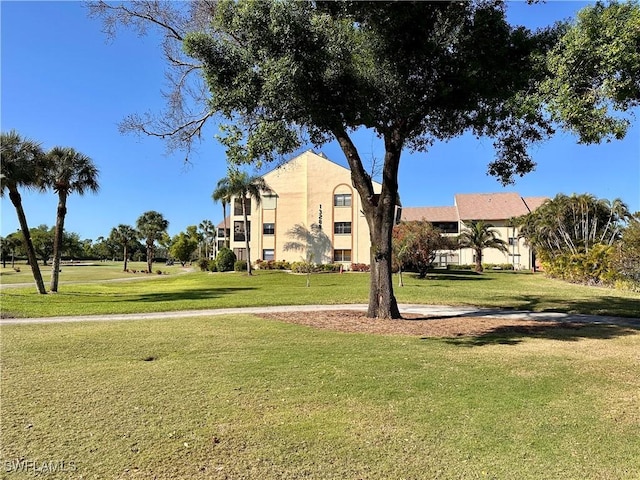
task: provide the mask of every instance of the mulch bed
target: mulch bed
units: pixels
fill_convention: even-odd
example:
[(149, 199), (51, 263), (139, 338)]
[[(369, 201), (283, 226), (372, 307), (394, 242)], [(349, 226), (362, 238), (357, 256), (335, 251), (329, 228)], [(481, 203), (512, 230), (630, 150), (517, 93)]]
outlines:
[(446, 317), (431, 317), (415, 314), (405, 314), (403, 319), (387, 320), (367, 318), (365, 312), (347, 311), (318, 311), (316, 312), (295, 312), (260, 314), (261, 318), (270, 319), (309, 326), (317, 328), (349, 333), (363, 333), (393, 335), (403, 335), (440, 338), (471, 337), (483, 336), (491, 334), (516, 334), (533, 335), (557, 328), (570, 329), (585, 329), (586, 325), (567, 322), (520, 320), (502, 318), (458, 316)]

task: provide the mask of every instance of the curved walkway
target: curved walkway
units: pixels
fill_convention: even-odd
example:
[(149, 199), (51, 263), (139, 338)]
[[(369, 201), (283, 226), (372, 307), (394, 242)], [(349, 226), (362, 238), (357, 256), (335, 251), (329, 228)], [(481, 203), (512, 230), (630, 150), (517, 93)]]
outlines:
[[(293, 312), (336, 311), (344, 310), (355, 311), (367, 311), (367, 304), (345, 304), (341, 305), (319, 305), (277, 306), (230, 308), (126, 314), (67, 316), (31, 318), (10, 318), (0, 319), (0, 325), (89, 322), (128, 321), (193, 317), (236, 314), (254, 314), (284, 312)], [(533, 312), (484, 308), (410, 304), (400, 304), (400, 313), (412, 313), (440, 319), (451, 317), (475, 317), (484, 316), (488, 317), (548, 321), (590, 323), (622, 325), (640, 329), (640, 318), (631, 318), (548, 312)]]

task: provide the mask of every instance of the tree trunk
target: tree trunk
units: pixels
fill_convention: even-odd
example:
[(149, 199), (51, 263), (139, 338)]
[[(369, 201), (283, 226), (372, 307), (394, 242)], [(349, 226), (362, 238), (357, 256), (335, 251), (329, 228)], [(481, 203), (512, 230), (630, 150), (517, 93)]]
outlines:
[(383, 215), (382, 218), (374, 217), (373, 223), (370, 227), (371, 232), (370, 277), (370, 292), (367, 316), (374, 318), (401, 318), (396, 299), (393, 292), (391, 252), (391, 230), (394, 224), (384, 219), (389, 215)]
[(124, 263), (123, 267), (123, 271), (125, 271), (127, 270), (128, 260), (128, 250), (127, 245), (125, 242), (123, 249)]
[(152, 268), (154, 253), (153, 243), (149, 244), (148, 242), (147, 245), (147, 273), (151, 273), (152, 272)]
[(229, 249), (229, 241), (227, 237), (227, 223), (226, 208), (226, 204), (224, 201), (222, 205), (223, 209), (223, 221), (224, 227), (223, 225), (224, 230), (223, 232), (224, 246)]
[(50, 290), (52, 292), (57, 292), (58, 290), (59, 277), (63, 237), (64, 227), (64, 223), (67, 211), (66, 206), (66, 193), (60, 190), (59, 195), (59, 200), (57, 210), (56, 224), (54, 236), (53, 258), (51, 275)]
[(364, 169), (356, 148), (344, 129), (335, 129), (333, 133), (340, 144), (350, 166), (352, 182), (360, 195), (363, 211), (369, 227), (371, 244), (370, 251), (370, 290), (367, 316), (374, 318), (402, 318), (393, 292), (392, 273), (392, 237), (398, 193), (398, 170), (403, 141), (398, 131), (394, 131), (385, 136), (385, 154), (381, 194), (374, 194), (372, 179)]
[(38, 264), (36, 254), (31, 240), (30, 233), (25, 214), (23, 209), (19, 192), (15, 189), (9, 188), (9, 194), (10, 198), (16, 210), (23, 236), (23, 240), (27, 254), (28, 260), (33, 274), (37, 289), (40, 294), (47, 294)]
[(475, 270), (478, 274), (483, 272), (482, 259), (482, 249), (476, 249), (476, 263)]
[(244, 231), (245, 239), (247, 270), (247, 274), (251, 276), (252, 275), (252, 271), (250, 257), (249, 232), (248, 229), (248, 219), (246, 211), (246, 207), (245, 203), (246, 199), (244, 197), (241, 199), (242, 205), (243, 216), (244, 224)]

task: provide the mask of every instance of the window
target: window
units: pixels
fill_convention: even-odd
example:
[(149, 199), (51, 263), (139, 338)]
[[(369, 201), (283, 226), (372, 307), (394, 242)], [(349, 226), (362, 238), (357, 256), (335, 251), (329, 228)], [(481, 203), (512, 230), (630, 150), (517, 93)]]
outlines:
[(273, 194), (268, 194), (262, 197), (262, 206), (263, 210), (271, 210), (276, 209), (277, 205), (277, 195)]
[(275, 233), (275, 224), (273, 223), (264, 223), (263, 226), (263, 234), (266, 235), (274, 235)]
[(432, 225), (443, 233), (457, 233), (459, 232), (458, 227), (458, 222), (432, 222)]
[(335, 222), (334, 225), (334, 233), (337, 234), (351, 234), (352, 230), (351, 229), (351, 222)]
[(350, 207), (352, 204), (352, 198), (351, 194), (335, 194), (334, 197), (334, 206), (339, 207)]
[(274, 250), (275, 249), (263, 249), (262, 259), (265, 261), (271, 261), (275, 259)]
[[(239, 198), (234, 198), (234, 215), (236, 216), (243, 215), (241, 199)], [(247, 198), (245, 198), (245, 203), (246, 213), (247, 215), (251, 215), (251, 200)]]
[(514, 237), (509, 237), (508, 241), (508, 245), (511, 246), (517, 246), (518, 244), (518, 238)]
[[(240, 241), (245, 241), (244, 221), (234, 221), (234, 231), (233, 240), (237, 242)], [(247, 227), (249, 231), (248, 234), (247, 240), (250, 241), (250, 222), (247, 222)]]
[(338, 249), (334, 250), (334, 262), (351, 262), (351, 250), (349, 249)]
[(246, 260), (246, 249), (244, 248), (234, 248), (233, 251), (236, 256), (236, 260)]

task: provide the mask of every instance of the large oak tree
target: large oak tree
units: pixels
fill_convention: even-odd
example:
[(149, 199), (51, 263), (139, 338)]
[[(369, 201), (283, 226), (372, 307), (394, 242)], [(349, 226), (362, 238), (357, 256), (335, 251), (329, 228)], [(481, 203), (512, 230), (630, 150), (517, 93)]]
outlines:
[[(226, 0), (194, 2), (180, 12), (164, 2), (135, 2), (117, 5), (95, 2), (91, 12), (102, 16), (110, 34), (120, 22), (142, 29), (152, 24), (163, 29), (165, 54), (176, 75), (173, 89), (168, 98), (169, 116), (130, 116), (122, 127), (169, 138), (174, 146), (188, 146), (212, 116), (245, 132), (241, 156), (256, 161), (271, 160), (308, 142), (318, 145), (331, 140), (339, 142), (351, 170), (352, 182), (360, 194), (371, 237), (371, 284), (368, 315), (374, 317), (400, 317), (391, 282), (391, 234), (398, 197), (398, 167), (403, 150), (426, 152), (435, 141), (445, 141), (467, 132), (495, 139), (496, 156), (488, 171), (505, 183), (535, 168), (526, 147), (554, 133), (547, 108), (551, 102), (540, 87), (549, 76), (547, 56), (566, 29), (560, 26), (534, 32), (507, 24), (503, 2), (319, 2)], [(352, 135), (356, 130), (371, 129), (383, 142), (385, 150), (381, 194), (376, 194)], [(201, 72), (208, 90), (206, 108), (193, 114), (180, 99), (179, 90), (192, 94), (196, 104), (203, 99), (203, 90), (183, 88), (190, 73)], [(183, 43), (184, 53), (175, 46)]]
[[(342, 148), (351, 170), (352, 182), (359, 193), (370, 231), (371, 249), (371, 282), (368, 316), (386, 318), (400, 317), (391, 282), (391, 236), (398, 199), (398, 168), (403, 150), (426, 151), (435, 141), (450, 139), (468, 131), (496, 138), (497, 159), (490, 165), (490, 172), (506, 182), (531, 170), (534, 164), (527, 153), (527, 145), (553, 133), (536, 98), (527, 95), (546, 74), (543, 58), (556, 39), (551, 31), (535, 33), (508, 25), (503, 7), (497, 3), (449, 2), (386, 3), (343, 2), (339, 3), (220, 1), (212, 21), (213, 32), (192, 32), (185, 37), (185, 52), (203, 63), (203, 73), (211, 92), (210, 109), (246, 132), (246, 157), (255, 160), (272, 160), (277, 153), (288, 152), (301, 145), (306, 135), (316, 145), (335, 139)], [(367, 173), (351, 134), (359, 128), (372, 129), (381, 139), (385, 148), (381, 194), (374, 194), (372, 179)]]

